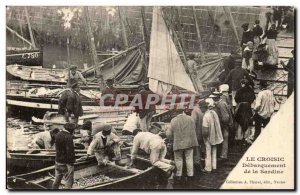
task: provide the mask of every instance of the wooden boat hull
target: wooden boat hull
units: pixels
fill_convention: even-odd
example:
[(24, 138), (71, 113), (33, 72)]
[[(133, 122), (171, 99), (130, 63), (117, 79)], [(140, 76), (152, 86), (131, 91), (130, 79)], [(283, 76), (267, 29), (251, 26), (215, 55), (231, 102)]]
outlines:
[[(36, 116), (34, 117), (42, 118), (47, 111), (56, 112), (58, 111), (58, 98), (52, 98), (32, 97), (28, 97), (13, 95), (9, 95), (9, 93), (6, 97), (6, 102), (9, 107), (8, 111), (17, 110), (17, 112), (28, 115), (29, 119), (31, 119), (31, 116)], [(99, 116), (104, 116), (106, 113), (112, 116), (117, 118), (121, 115), (126, 115), (134, 108), (126, 107), (100, 107), (98, 102), (97, 102), (93, 100), (83, 100), (82, 103), (84, 113), (92, 112), (96, 112), (99, 113)]]
[[(7, 159), (7, 171), (9, 171), (9, 175), (14, 175), (23, 173), (29, 170), (32, 171), (38, 170), (44, 168), (51, 166), (55, 164), (55, 150), (51, 150), (43, 149), (36, 150), (32, 149), (27, 149), (29, 150), (9, 150), (8, 153), (9, 157)], [(87, 151), (86, 149), (80, 150), (75, 149), (75, 153), (76, 159), (78, 159), (86, 155)], [(122, 159), (126, 159), (128, 154), (130, 153), (130, 148), (132, 147), (123, 147), (121, 148), (122, 154)], [(121, 140), (129, 144), (128, 142), (132, 142), (133, 141), (126, 136), (121, 136)], [(35, 152), (31, 154), (27, 154), (28, 151), (32, 151)]]
[(31, 67), (15, 64), (11, 65), (7, 65), (6, 68), (8, 74), (9, 72), (9, 76), (12, 77), (26, 81), (46, 83), (50, 83), (55, 84), (57, 83), (64, 84), (66, 83), (66, 78), (67, 70), (61, 69), (50, 69), (35, 67)]
[(23, 51), (7, 51), (6, 56), (6, 64), (21, 64), (25, 66), (42, 66), (43, 64), (43, 52), (40, 50), (27, 50)]
[[(30, 170), (32, 171), (41, 169), (50, 166), (54, 165), (55, 159), (55, 154), (54, 152), (40, 151), (37, 153), (29, 154), (25, 154), (30, 150), (14, 150), (12, 151), (8, 151), (9, 155), (9, 158), (7, 158), (7, 171), (8, 169), (10, 175), (14, 175), (22, 173), (24, 173), (24, 170)], [(76, 151), (76, 158), (79, 158), (85, 155), (86, 155), (86, 151), (80, 152)]]
[[(116, 165), (110, 164), (104, 167), (99, 167), (95, 161), (85, 161), (87, 162), (76, 163), (74, 177), (75, 181), (80, 178), (84, 178), (93, 175), (104, 175), (109, 177), (112, 181), (94, 183), (94, 184), (86, 186), (80, 186), (76, 185), (76, 181), (72, 188), (75, 190), (88, 190), (121, 189), (151, 189), (150, 184), (154, 182), (157, 178), (161, 176), (162, 172), (151, 165), (149, 161), (140, 161), (137, 165), (139, 169), (129, 169), (122, 167)], [(53, 166), (44, 169), (29, 173), (20, 175), (12, 176), (7, 178), (7, 188), (13, 190), (35, 189), (46, 190), (51, 188), (54, 178), (55, 167)]]

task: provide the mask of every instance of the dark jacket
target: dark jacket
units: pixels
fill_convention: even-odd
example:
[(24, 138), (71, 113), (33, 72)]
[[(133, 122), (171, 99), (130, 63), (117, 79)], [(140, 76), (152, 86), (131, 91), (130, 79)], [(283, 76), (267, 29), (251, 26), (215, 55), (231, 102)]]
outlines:
[(62, 95), (59, 100), (59, 106), (58, 113), (64, 115), (66, 111), (70, 114), (74, 114), (75, 117), (78, 117), (83, 115), (83, 111), (80, 96), (75, 91), (71, 90), (66, 90)]
[(261, 26), (257, 25), (252, 29), (253, 33), (253, 36), (258, 36), (259, 37), (263, 34), (263, 30)]
[(226, 58), (225, 57), (224, 63), (224, 67), (226, 75), (228, 75), (231, 70), (234, 69), (235, 63), (235, 58), (231, 55), (229, 56)]
[(235, 91), (241, 88), (240, 80), (246, 77), (247, 78), (249, 77), (248, 72), (240, 67), (237, 67), (230, 71), (230, 72), (224, 82), (225, 83), (226, 83), (230, 86), (231, 90), (233, 90)]
[(235, 115), (234, 117), (237, 123), (242, 126), (242, 131), (244, 132), (248, 129), (249, 123), (252, 117), (252, 114), (251, 105), (255, 99), (256, 97), (254, 92), (252, 88), (248, 86), (246, 86), (237, 91), (235, 98), (235, 100), (238, 104)]
[(245, 87), (244, 87), (238, 90), (236, 94), (235, 99), (236, 103), (244, 102), (248, 102), (248, 103), (252, 104), (256, 97), (254, 91), (251, 87), (247, 86)]
[(74, 149), (73, 136), (68, 132), (65, 131), (67, 130), (62, 130), (64, 131), (60, 131), (56, 136), (56, 156), (55, 161), (59, 163), (69, 164), (73, 164), (75, 161), (75, 154)]
[(288, 71), (288, 91), (287, 93), (288, 97), (291, 95), (294, 89), (294, 80), (295, 76), (294, 73), (295, 75), (294, 62), (294, 58), (291, 58), (291, 60), (290, 58), (286, 67), (284, 65), (284, 69)]
[(266, 30), (264, 37), (263, 35), (263, 40), (266, 36), (267, 38), (268, 39), (275, 39), (276, 41), (277, 36), (279, 32), (280, 31), (269, 29), (271, 30)]
[(242, 48), (243, 44), (245, 44), (250, 41), (254, 42), (253, 37), (254, 39), (253, 32), (251, 30), (249, 31), (244, 31), (242, 35), (241, 46)]

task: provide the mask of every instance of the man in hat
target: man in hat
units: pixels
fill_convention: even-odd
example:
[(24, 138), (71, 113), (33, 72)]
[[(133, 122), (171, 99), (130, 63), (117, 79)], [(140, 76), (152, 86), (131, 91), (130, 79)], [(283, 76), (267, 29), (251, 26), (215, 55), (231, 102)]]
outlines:
[(254, 139), (255, 139), (260, 135), (261, 131), (261, 126), (265, 127), (269, 122), (271, 116), (274, 112), (275, 103), (275, 99), (272, 91), (266, 88), (268, 86), (266, 81), (260, 81), (260, 87), (261, 91), (258, 94), (255, 102), (255, 106), (254, 108), (255, 112), (256, 112), (254, 117), (255, 123), (255, 130)]
[(221, 127), (223, 138), (224, 139), (222, 143), (220, 159), (227, 159), (228, 151), (228, 146), (229, 130), (233, 125), (233, 118), (231, 112), (231, 110), (227, 103), (220, 98), (221, 94), (220, 92), (216, 91), (213, 93), (215, 97), (211, 99), (213, 99), (214, 100), (215, 110), (218, 116)]
[(77, 67), (76, 65), (72, 65), (71, 64), (70, 69), (67, 75), (67, 86), (71, 86), (74, 83), (78, 83), (80, 81), (85, 85), (87, 85), (87, 81), (85, 79), (79, 71), (77, 71)]
[(201, 110), (205, 113), (203, 118), (202, 129), (202, 134), (205, 145), (206, 150), (205, 167), (202, 171), (202, 172), (209, 173), (217, 168), (217, 144), (219, 144), (223, 142), (223, 138), (220, 124), (219, 119), (217, 114), (214, 110), (214, 102), (212, 98), (207, 98), (206, 100), (201, 102), (200, 106)]
[[(107, 129), (111, 128), (111, 132), (117, 135), (117, 131), (110, 125), (104, 122), (100, 122), (92, 123), (92, 122), (88, 120), (89, 121), (85, 121), (81, 128), (82, 130), (86, 130), (87, 131), (87, 135), (82, 137), (81, 139), (81, 143), (85, 144), (85, 146), (89, 146), (93, 139), (93, 136), (102, 131), (104, 130), (102, 129)], [(107, 127), (110, 126), (112, 127)]]
[(86, 130), (91, 131), (91, 136), (93, 136), (102, 131), (104, 130), (102, 129), (111, 129), (111, 132), (117, 135), (117, 132), (114, 127), (113, 127), (109, 124), (105, 122), (96, 122), (92, 123), (91, 121), (87, 120), (87, 122), (86, 120), (82, 126), (82, 129)]
[(243, 28), (243, 32), (241, 41), (242, 55), (244, 51), (244, 50), (247, 45), (247, 44), (249, 41), (253, 42), (253, 31), (249, 29), (249, 23), (244, 23), (241, 27)]
[(151, 104), (150, 103), (149, 108), (146, 108), (148, 96), (149, 95), (152, 93), (150, 91), (145, 89), (145, 87), (141, 85), (138, 90), (139, 90), (139, 94), (141, 95), (142, 103), (142, 109), (138, 108), (140, 107), (138, 106), (135, 107), (135, 112), (137, 112), (139, 116), (140, 120), (140, 127), (143, 131), (147, 132), (149, 131), (150, 123), (152, 119), (152, 118), (156, 111), (155, 104)]
[(120, 164), (121, 156), (121, 152), (120, 147), (122, 143), (119, 137), (115, 134), (111, 132), (112, 128), (111, 129), (111, 125), (106, 125), (102, 130), (95, 135), (94, 134), (93, 140), (90, 145), (87, 152), (87, 157), (91, 155), (95, 154), (96, 158), (98, 162), (98, 165), (105, 165), (114, 159), (116, 164)]
[(183, 112), (183, 113), (178, 115), (174, 118), (171, 121), (170, 127), (167, 131), (167, 136), (170, 141), (173, 142), (174, 159), (177, 170), (174, 178), (176, 183), (182, 183), (182, 178), (183, 160), (185, 155), (185, 159), (186, 167), (187, 171), (188, 181), (192, 183), (194, 174), (194, 166), (193, 157), (194, 147), (199, 146), (196, 133), (196, 127), (195, 122), (191, 116), (191, 111), (188, 107)]
[(35, 149), (51, 149), (54, 145), (56, 136), (59, 131), (59, 129), (55, 128), (55, 129), (47, 131), (40, 132), (36, 134), (32, 142), (29, 147)]
[(73, 123), (67, 123), (64, 125), (64, 129), (57, 134), (55, 139), (56, 141), (56, 148), (55, 169), (55, 180), (53, 184), (53, 189), (59, 189), (59, 186), (63, 177), (65, 177), (65, 189), (71, 189), (74, 181), (74, 170), (75, 156), (73, 138), (73, 134), (76, 127), (77, 126)]
[(67, 89), (62, 95), (59, 99), (59, 103), (58, 101), (59, 106), (58, 113), (64, 115), (66, 122), (69, 122), (71, 118), (72, 114), (74, 117), (74, 122), (77, 126), (79, 117), (83, 115), (83, 111), (82, 106), (81, 99), (79, 94), (80, 90), (78, 83), (73, 83), (71, 87), (71, 89)]
[(156, 122), (155, 122), (151, 124), (150, 127), (149, 132), (153, 133), (154, 134), (159, 134), (157, 133), (161, 132), (162, 128), (160, 124)]
[(251, 79), (247, 71), (243, 69), (242, 68), (240, 63), (236, 63), (234, 69), (230, 71), (229, 75), (226, 78), (224, 82), (224, 83), (229, 85), (232, 92), (232, 105), (235, 109), (236, 104), (237, 105), (235, 101), (235, 97), (237, 90), (239, 90), (241, 87), (241, 82), (240, 84), (241, 79), (245, 78), (245, 77), (249, 79), (249, 80)]
[(221, 99), (225, 102), (227, 103), (227, 104), (230, 108), (231, 110), (232, 106), (232, 102), (230, 101), (229, 92), (229, 85), (227, 84), (223, 84), (219, 86), (219, 90), (221, 94), (220, 99)]
[(283, 66), (286, 71), (288, 71), (288, 87), (287, 91), (288, 89), (287, 95), (288, 97), (293, 93), (294, 89), (294, 82), (295, 74), (294, 76), (295, 72), (294, 66), (295, 64), (294, 59), (294, 50), (291, 51), (291, 52), (293, 56), (292, 58), (290, 58), (286, 66), (283, 61), (280, 62)]
[(143, 133), (141, 129), (135, 129), (132, 135), (134, 136), (130, 162), (128, 163), (128, 167), (130, 167), (133, 165), (138, 153), (139, 148), (140, 149), (144, 152), (150, 155), (150, 160), (153, 166), (154, 166), (162, 170), (167, 173), (168, 176), (170, 176), (171, 172), (175, 169), (174, 162), (165, 158), (165, 157), (167, 153), (167, 148), (165, 143), (163, 137), (165, 137), (163, 133), (154, 134), (149, 132), (144, 132)]

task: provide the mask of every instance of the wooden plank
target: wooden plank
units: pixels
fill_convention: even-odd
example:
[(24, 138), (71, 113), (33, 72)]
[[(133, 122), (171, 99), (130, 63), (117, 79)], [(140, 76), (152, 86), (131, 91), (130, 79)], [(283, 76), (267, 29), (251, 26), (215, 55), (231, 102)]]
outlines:
[(23, 37), (15, 31), (7, 26), (6, 25), (6, 29), (10, 31), (12, 33), (18, 37), (23, 41), (24, 41), (29, 45), (32, 47), (33, 47), (32, 43)]

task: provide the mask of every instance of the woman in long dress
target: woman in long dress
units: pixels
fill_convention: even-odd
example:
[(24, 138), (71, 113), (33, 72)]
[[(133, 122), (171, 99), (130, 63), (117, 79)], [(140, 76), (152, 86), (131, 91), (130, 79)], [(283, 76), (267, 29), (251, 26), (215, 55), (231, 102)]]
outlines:
[(268, 53), (269, 55), (267, 59), (266, 64), (271, 65), (277, 65), (278, 63), (278, 59), (279, 55), (278, 50), (276, 44), (277, 34), (278, 36), (279, 31), (276, 30), (276, 28), (275, 24), (272, 24), (269, 30), (266, 30), (265, 34), (262, 39), (267, 38), (266, 42), (267, 46)]
[(244, 141), (248, 141), (248, 140), (252, 133), (250, 127), (249, 129), (249, 124), (253, 115), (251, 107), (251, 105), (255, 99), (255, 94), (253, 89), (250, 85), (249, 80), (245, 79), (242, 79), (241, 82), (242, 88), (237, 91), (235, 98), (235, 100), (238, 104), (235, 112), (235, 117), (234, 115), (235, 120), (238, 124), (238, 129), (236, 130), (236, 134), (235, 139), (243, 142)]

